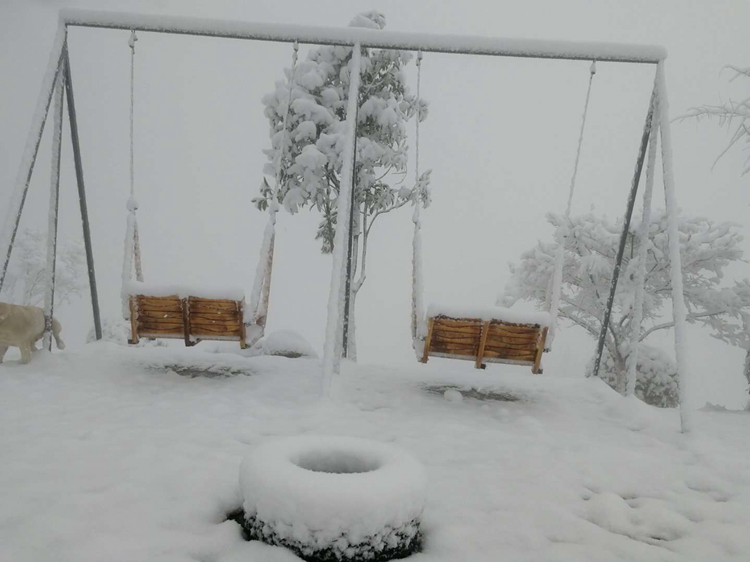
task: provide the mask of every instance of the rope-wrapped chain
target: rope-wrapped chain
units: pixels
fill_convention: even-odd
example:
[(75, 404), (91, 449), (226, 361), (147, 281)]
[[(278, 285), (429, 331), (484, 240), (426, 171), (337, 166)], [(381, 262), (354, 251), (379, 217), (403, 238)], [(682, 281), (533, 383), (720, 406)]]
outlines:
[(564, 223), (558, 231), (557, 240), (557, 246), (551, 287), (550, 306), (551, 323), (546, 345), (547, 349), (551, 346), (556, 333), (562, 282), (562, 273), (564, 262), (565, 240), (569, 234), (569, 221), (575, 188), (580, 157), (588, 111), (593, 80), (596, 73), (596, 61), (593, 60), (589, 70), (590, 74), (576, 153), (564, 218)]
[(423, 54), (421, 50), (417, 53), (417, 82), (415, 140), (416, 145), (415, 152), (415, 176), (414, 207), (412, 219), (414, 224), (412, 269), (413, 273), (412, 280), (412, 296), (411, 329), (414, 348), (418, 355), (422, 355), (417, 343), (424, 339), (425, 335), (421, 325), (424, 323), (423, 287), (422, 276), (421, 235), (421, 218), (420, 214), (422, 201), (422, 193), (420, 185), (419, 158), (421, 107), (421, 75)]

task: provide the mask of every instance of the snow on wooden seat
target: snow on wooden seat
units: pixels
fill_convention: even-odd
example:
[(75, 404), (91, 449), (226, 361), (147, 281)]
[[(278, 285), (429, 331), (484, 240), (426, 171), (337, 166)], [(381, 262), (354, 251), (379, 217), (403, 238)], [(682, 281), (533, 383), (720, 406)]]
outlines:
[(131, 283), (128, 288), (129, 294), (131, 329), (131, 344), (137, 344), (140, 338), (155, 338), (184, 339), (186, 345), (191, 346), (203, 340), (219, 340), (238, 341), (243, 350), (246, 346), (246, 329), (244, 315), (245, 302), (242, 292), (234, 289), (212, 290), (170, 285), (149, 285), (142, 283)]
[(428, 308), (427, 319), (427, 333), (421, 362), (426, 363), (429, 356), (475, 361), (476, 368), (481, 368), (487, 362), (530, 365), (534, 374), (542, 373), (541, 360), (551, 319), (549, 313), (539, 312), (528, 313), (497, 307), (449, 307), (432, 305)]

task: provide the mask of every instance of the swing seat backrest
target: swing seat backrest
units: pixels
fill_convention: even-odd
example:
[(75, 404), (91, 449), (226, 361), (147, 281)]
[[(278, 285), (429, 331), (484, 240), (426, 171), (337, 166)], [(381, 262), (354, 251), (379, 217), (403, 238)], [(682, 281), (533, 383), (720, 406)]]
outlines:
[(192, 346), (202, 340), (216, 340), (239, 341), (241, 348), (246, 348), (244, 316), (244, 300), (209, 299), (190, 296), (185, 298), (174, 295), (163, 296), (132, 295), (130, 298), (131, 344), (137, 344), (140, 338), (153, 338), (184, 339), (186, 346)]
[(427, 335), (421, 362), (426, 363), (429, 356), (475, 361), (476, 368), (482, 368), (485, 363), (501, 363), (531, 366), (534, 374), (541, 374), (541, 359), (545, 344), (548, 328), (537, 324), (526, 324), (512, 323), (495, 319), (486, 320), (475, 318), (456, 318), (444, 315), (428, 317)]

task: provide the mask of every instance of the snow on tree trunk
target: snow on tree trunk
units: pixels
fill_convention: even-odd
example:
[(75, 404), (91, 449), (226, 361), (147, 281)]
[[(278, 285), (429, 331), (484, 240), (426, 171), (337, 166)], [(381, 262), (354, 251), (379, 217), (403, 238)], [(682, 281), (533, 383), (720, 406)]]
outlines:
[(47, 69), (43, 79), (41, 91), (32, 120), (32, 125), (25, 145), (21, 163), (7, 211), (3, 229), (0, 233), (0, 251), (4, 252), (2, 267), (0, 271), (0, 291), (3, 287), (14, 243), (27, 194), (35, 161), (41, 141), (45, 123), (53, 95), (57, 75), (60, 68), (66, 39), (66, 27), (60, 23), (54, 41)]
[(657, 143), (659, 125), (658, 121), (653, 125), (650, 135), (648, 156), (646, 172), (646, 184), (643, 199), (643, 210), (637, 236), (639, 241), (638, 254), (638, 266), (635, 282), (635, 294), (631, 327), (631, 333), (629, 350), (626, 395), (631, 396), (635, 393), (637, 365), (643, 315), (643, 305), (645, 290), (646, 268), (647, 253), (649, 241), (649, 227), (651, 223), (651, 211)]
[(662, 153), (663, 176), (668, 223), (669, 249), (671, 264), (671, 276), (676, 358), (679, 379), (680, 412), (682, 432), (687, 433), (693, 429), (692, 416), (690, 411), (691, 405), (692, 382), (688, 369), (686, 334), (686, 322), (687, 312), (684, 299), (678, 223), (678, 214), (673, 169), (673, 156), (666, 83), (664, 64), (662, 60), (657, 66), (658, 100), (658, 111)]
[(349, 65), (350, 81), (346, 119), (345, 144), (341, 175), (341, 191), (337, 202), (338, 217), (334, 241), (331, 279), (328, 306), (321, 386), (321, 392), (324, 397), (329, 396), (333, 372), (337, 361), (336, 350), (343, 322), (342, 314), (343, 310), (346, 267), (345, 258), (347, 247), (345, 243), (348, 232), (350, 204), (352, 205), (354, 150), (361, 66), (361, 49), (358, 42), (353, 48), (351, 60)]
[(52, 155), (50, 193), (48, 217), (47, 248), (47, 255), (45, 277), (45, 297), (44, 301), (45, 325), (43, 344), (44, 349), (51, 350), (52, 322), (54, 307), (54, 295), (58, 216), (59, 200), (60, 164), (62, 133), (64, 85), (63, 72), (58, 72), (54, 102), (54, 127), (52, 141)]

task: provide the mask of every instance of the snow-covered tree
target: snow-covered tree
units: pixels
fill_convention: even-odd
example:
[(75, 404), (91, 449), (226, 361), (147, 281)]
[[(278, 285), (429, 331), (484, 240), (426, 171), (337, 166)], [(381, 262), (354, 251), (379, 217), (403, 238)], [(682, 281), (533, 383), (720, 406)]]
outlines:
[[(274, 195), (287, 211), (294, 213), (305, 207), (314, 208), (322, 214), (316, 237), (321, 240), (323, 254), (332, 252), (337, 214), (337, 202), (340, 186), (352, 48), (340, 46), (323, 46), (312, 49), (293, 71), (286, 69), (286, 80), (277, 82), (275, 91), (264, 97), (265, 113), (269, 121), (272, 147), (265, 152), (268, 158), (264, 173), (275, 179), (278, 152), (281, 152), (281, 175), (278, 187), (264, 177), (260, 196), (253, 201), (260, 210), (265, 209)], [(350, 357), (356, 358), (356, 342), (354, 314), (356, 298), (366, 279), (368, 241), (374, 224), (379, 217), (419, 200), (426, 206), (430, 201), (429, 187), (430, 171), (426, 172), (411, 185), (406, 184), (408, 154), (407, 122), (414, 117), (424, 120), (427, 115), (427, 103), (411, 94), (407, 86), (404, 68), (412, 57), (411, 53), (397, 50), (363, 49), (357, 123), (352, 265), (349, 334)], [(356, 16), (349, 26), (383, 29), (386, 23), (382, 13), (373, 11)], [(283, 124), (289, 108), (286, 131)]]
[[(748, 349), (747, 315), (750, 311), (750, 281), (723, 284), (724, 271), (727, 266), (742, 259), (741, 237), (738, 225), (730, 223), (717, 223), (706, 218), (681, 216), (679, 226), (685, 300), (689, 322), (707, 327), (713, 336), (728, 343)], [(613, 223), (601, 217), (588, 214), (570, 217), (566, 241), (559, 316), (582, 328), (595, 339), (599, 337), (622, 227), (621, 222)], [(618, 283), (600, 376), (619, 392), (625, 392), (638, 263), (638, 225), (632, 223)], [(672, 328), (673, 321), (664, 321), (665, 306), (672, 300), (666, 212), (654, 211), (649, 229), (642, 325), (640, 343), (657, 331)], [(537, 246), (522, 255), (520, 263), (511, 265), (512, 276), (500, 300), (508, 307), (519, 300), (530, 300), (544, 307), (553, 273), (556, 243), (540, 241)], [(639, 347), (636, 394), (644, 400), (657, 405), (673, 404), (677, 387), (673, 368), (656, 351), (641, 343)], [(565, 226), (563, 215), (549, 214), (548, 220), (557, 230)], [(653, 391), (657, 388), (664, 390), (661, 394)]]
[[(717, 157), (717, 161), (735, 145), (741, 141), (750, 147), (750, 95), (739, 101), (730, 100), (718, 105), (704, 105), (692, 109), (680, 119), (694, 118), (699, 120), (704, 118), (709, 119), (716, 118), (721, 126), (725, 126), (730, 129), (731, 135), (730, 140), (725, 148)], [(744, 68), (729, 65), (728, 69), (734, 72), (733, 80), (737, 78), (745, 78), (750, 79), (750, 67)], [(743, 175), (750, 172), (750, 154), (746, 160)]]
[[(15, 242), (12, 256), (0, 298), (16, 304), (42, 306), (44, 300), (47, 260), (47, 238), (46, 233), (34, 230), (25, 230), (20, 232)], [(82, 243), (75, 241), (58, 244), (55, 274), (55, 304), (61, 304), (67, 302), (84, 291), (88, 287), (85, 260), (85, 253)]]

